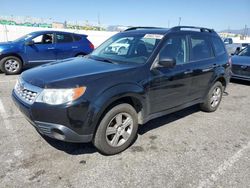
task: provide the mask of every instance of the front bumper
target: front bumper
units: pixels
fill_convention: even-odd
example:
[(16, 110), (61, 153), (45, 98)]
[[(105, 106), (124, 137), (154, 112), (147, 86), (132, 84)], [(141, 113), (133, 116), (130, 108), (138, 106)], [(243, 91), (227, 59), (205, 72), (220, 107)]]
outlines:
[[(90, 122), (87, 118), (84, 122), (84, 117), (88, 117), (90, 118), (86, 110), (82, 105), (70, 107), (66, 106), (59, 108), (53, 107), (43, 104), (38, 104), (34, 103), (32, 106), (25, 103), (21, 100), (20, 100), (13, 90), (12, 94), (12, 98), (15, 104), (24, 115), (29, 122), (35, 127), (38, 132), (42, 134), (50, 137), (56, 139), (68, 142), (78, 142), (83, 143), (91, 141), (93, 136), (93, 130), (91, 126), (86, 124)], [(86, 111), (86, 115), (82, 114), (79, 116), (82, 111)], [(81, 108), (81, 110), (77, 108)]]

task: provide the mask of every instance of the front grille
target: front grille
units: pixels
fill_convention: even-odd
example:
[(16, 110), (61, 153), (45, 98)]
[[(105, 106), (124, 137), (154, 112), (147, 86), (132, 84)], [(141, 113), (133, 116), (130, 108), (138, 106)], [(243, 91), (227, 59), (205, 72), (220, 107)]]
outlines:
[(35, 86), (31, 85), (27, 83), (22, 80), (18, 80), (15, 86), (15, 88), (14, 90), (16, 94), (20, 99), (26, 103), (31, 104), (33, 104), (35, 101), (41, 89), (42, 88), (39, 88)]
[(33, 91), (26, 89), (21, 89), (20, 85), (18, 85), (16, 89), (17, 94), (21, 97), (26, 101), (30, 103), (33, 103), (37, 95), (37, 93)]

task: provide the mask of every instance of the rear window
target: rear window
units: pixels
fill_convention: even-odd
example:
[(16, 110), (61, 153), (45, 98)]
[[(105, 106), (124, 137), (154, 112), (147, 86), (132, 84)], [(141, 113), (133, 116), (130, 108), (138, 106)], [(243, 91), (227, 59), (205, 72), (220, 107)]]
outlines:
[(193, 36), (192, 38), (191, 36), (191, 49), (190, 60), (193, 61), (197, 61), (210, 58), (213, 57), (212, 49), (210, 44), (207, 38)]
[(80, 41), (82, 38), (80, 35), (73, 35), (75, 41)]
[(71, 34), (63, 34), (59, 33), (61, 34), (56, 34), (56, 39), (57, 43), (66, 43), (73, 42), (73, 39)]
[(216, 56), (218, 56), (224, 54), (226, 52), (224, 46), (224, 44), (221, 39), (216, 37), (217, 38), (213, 37), (212, 36), (212, 41), (214, 48)]

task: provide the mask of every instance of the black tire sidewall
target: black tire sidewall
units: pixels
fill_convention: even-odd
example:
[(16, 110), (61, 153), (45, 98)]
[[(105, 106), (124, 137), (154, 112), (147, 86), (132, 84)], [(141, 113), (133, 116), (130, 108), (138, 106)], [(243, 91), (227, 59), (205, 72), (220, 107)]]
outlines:
[[(12, 75), (19, 74), (21, 72), (22, 68), (22, 61), (17, 57), (13, 56), (9, 56), (4, 58), (0, 61), (0, 70), (6, 74), (7, 75)], [(10, 72), (5, 69), (5, 64), (7, 60), (10, 60), (8, 59), (13, 59), (17, 61), (19, 63), (19, 67), (18, 71), (14, 72), (15, 73)]]
[[(111, 155), (119, 153), (123, 151), (131, 145), (135, 139), (137, 134), (138, 126), (138, 120), (137, 113), (133, 107), (131, 105), (127, 104), (118, 104), (118, 105), (114, 107), (106, 113), (106, 114), (101, 121), (97, 130), (94, 138), (93, 143), (98, 150), (103, 154), (107, 155)], [(118, 147), (113, 147), (108, 144), (106, 140), (106, 130), (109, 123), (117, 114), (122, 113), (122, 112), (127, 113), (132, 116), (133, 122), (133, 129), (130, 138), (122, 145)]]

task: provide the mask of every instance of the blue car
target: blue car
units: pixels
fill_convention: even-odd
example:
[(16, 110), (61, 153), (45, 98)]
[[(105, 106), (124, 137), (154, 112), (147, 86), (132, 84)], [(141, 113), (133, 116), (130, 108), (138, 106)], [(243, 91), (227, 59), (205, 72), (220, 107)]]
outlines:
[(232, 78), (241, 80), (245, 80), (250, 81), (250, 45), (248, 45), (241, 51), (236, 55), (235, 54), (232, 58)]
[(40, 31), (36, 32), (33, 32), (22, 37), (14, 41), (5, 43), (0, 43), (0, 70), (5, 73), (10, 75), (17, 74), (21, 72), (23, 68), (27, 68), (37, 66), (43, 64), (52, 62), (57, 60), (86, 55), (92, 52), (94, 48), (93, 44), (87, 39), (87, 35), (77, 34), (65, 32), (55, 31)]

